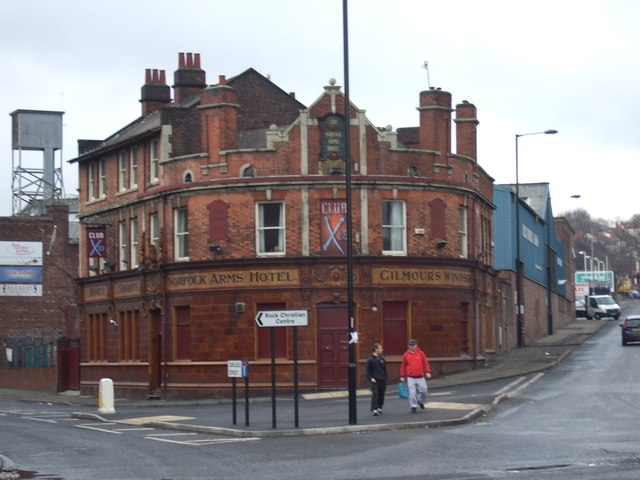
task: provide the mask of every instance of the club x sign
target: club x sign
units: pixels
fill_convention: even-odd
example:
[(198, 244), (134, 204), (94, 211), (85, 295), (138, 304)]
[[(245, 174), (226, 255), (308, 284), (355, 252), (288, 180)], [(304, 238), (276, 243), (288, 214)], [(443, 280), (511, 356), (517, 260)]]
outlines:
[(323, 250), (326, 251), (332, 243), (335, 244), (338, 249), (341, 253), (345, 253), (344, 252), (337, 239), (336, 240), (336, 235), (342, 225), (345, 221), (345, 217), (340, 217), (340, 218), (335, 228), (332, 228), (329, 218), (325, 216), (323, 217), (329, 233), (329, 237), (326, 241), (323, 246)]
[(102, 258), (105, 256), (106, 248), (106, 243), (105, 232), (101, 230), (89, 230), (87, 233), (89, 256), (91, 258)]
[(89, 255), (91, 257), (102, 257), (102, 252), (103, 254), (104, 249), (102, 245), (103, 240), (101, 239), (91, 239), (90, 241), (91, 245), (91, 249)]

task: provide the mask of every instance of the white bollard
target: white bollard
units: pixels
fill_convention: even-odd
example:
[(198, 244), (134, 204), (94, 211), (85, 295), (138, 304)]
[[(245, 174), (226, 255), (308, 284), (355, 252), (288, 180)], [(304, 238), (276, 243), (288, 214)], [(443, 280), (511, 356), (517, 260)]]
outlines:
[(100, 380), (99, 386), (98, 405), (99, 409), (99, 413), (104, 414), (112, 414), (116, 413), (114, 406), (114, 392), (113, 381), (108, 378), (104, 378)]

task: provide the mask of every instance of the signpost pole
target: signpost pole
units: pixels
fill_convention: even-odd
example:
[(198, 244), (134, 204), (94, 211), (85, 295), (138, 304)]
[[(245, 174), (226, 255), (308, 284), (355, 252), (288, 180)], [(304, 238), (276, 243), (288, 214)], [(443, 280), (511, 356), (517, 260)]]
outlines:
[(294, 386), (295, 408), (295, 426), (298, 427), (298, 373), (297, 326), (308, 326), (308, 310), (282, 310), (280, 311), (259, 311), (256, 315), (255, 319), (258, 327), (271, 327), (271, 374), (272, 378), (271, 382), (272, 400), (272, 427), (276, 429), (276, 363), (275, 359), (276, 351), (276, 346), (275, 327), (285, 327), (290, 326), (294, 328), (293, 332), (294, 338), (293, 352), (294, 358)]
[(294, 325), (293, 330), (293, 345), (294, 367), (294, 419), (295, 427), (298, 428), (299, 426), (299, 410), (298, 387), (298, 327)]
[(249, 379), (248, 372), (247, 374), (244, 378), (245, 392), (245, 426), (249, 426)]
[(272, 417), (272, 428), (276, 429), (276, 373), (275, 348), (276, 350), (275, 331), (273, 327), (271, 329), (271, 370), (272, 376), (271, 383)]
[(245, 360), (229, 360), (227, 363), (227, 376), (232, 379), (232, 419), (233, 425), (237, 425), (237, 386), (236, 379), (242, 376), (245, 380), (245, 425), (249, 426), (249, 387), (248, 378), (249, 362)]
[(233, 425), (237, 425), (237, 419), (236, 410), (237, 406), (236, 387), (236, 379), (234, 376), (232, 379), (232, 406), (233, 404), (232, 411), (232, 421)]

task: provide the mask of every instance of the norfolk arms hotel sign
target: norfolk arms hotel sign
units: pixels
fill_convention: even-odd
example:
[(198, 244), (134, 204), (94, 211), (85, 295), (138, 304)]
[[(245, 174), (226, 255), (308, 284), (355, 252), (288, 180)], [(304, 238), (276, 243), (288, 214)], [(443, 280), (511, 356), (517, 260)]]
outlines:
[[(167, 291), (209, 290), (214, 289), (269, 286), (278, 287), (294, 287), (300, 285), (300, 277), (298, 269), (277, 269), (275, 270), (220, 271), (207, 271), (176, 273), (167, 276)], [(393, 286), (397, 285), (471, 287), (473, 282), (473, 275), (467, 271), (451, 269), (425, 268), (373, 268), (371, 277), (373, 285), (384, 285)], [(114, 289), (115, 297), (121, 297), (133, 295), (140, 293), (140, 286), (138, 280), (119, 283)], [(107, 285), (85, 286), (85, 300), (89, 301), (107, 298)]]
[[(295, 269), (280, 269), (275, 270), (221, 271), (209, 271), (194, 273), (169, 274), (167, 281), (167, 291), (244, 287), (276, 286), (298, 286), (300, 282), (299, 270)], [(473, 275), (467, 271), (451, 269), (425, 268), (373, 268), (372, 273), (372, 283), (378, 285), (423, 285), (440, 286), (471, 287), (473, 282)]]

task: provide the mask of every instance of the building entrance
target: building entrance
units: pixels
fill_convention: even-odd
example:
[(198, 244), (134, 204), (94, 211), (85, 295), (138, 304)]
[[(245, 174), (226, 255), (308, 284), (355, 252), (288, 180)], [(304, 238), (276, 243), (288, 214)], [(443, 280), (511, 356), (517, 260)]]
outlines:
[(348, 313), (347, 304), (322, 304), (318, 305), (318, 371), (318, 387), (325, 388), (346, 387), (348, 383), (348, 325), (347, 321)]

